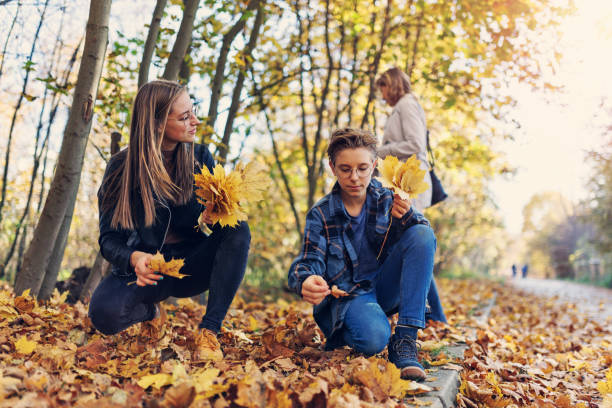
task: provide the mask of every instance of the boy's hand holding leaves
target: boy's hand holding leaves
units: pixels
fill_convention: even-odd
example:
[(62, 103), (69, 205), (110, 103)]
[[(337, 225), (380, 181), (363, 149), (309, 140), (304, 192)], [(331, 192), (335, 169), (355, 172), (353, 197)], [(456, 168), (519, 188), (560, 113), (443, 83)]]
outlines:
[(390, 189), (395, 193), (393, 205), (391, 212), (392, 216), (396, 218), (401, 218), (410, 210), (410, 199), (416, 197), (429, 189), (429, 184), (424, 180), (427, 170), (420, 169), (420, 162), (415, 155), (411, 155), (405, 162), (401, 162), (394, 156), (388, 156), (378, 164), (380, 175), (377, 179), (381, 182), (383, 186)]
[(429, 184), (424, 180), (427, 170), (420, 169), (420, 162), (415, 155), (411, 155), (405, 162), (401, 162), (394, 156), (388, 156), (378, 164), (380, 175), (377, 179), (381, 182), (383, 186), (390, 189), (404, 200), (408, 200), (416, 197), (429, 189)]

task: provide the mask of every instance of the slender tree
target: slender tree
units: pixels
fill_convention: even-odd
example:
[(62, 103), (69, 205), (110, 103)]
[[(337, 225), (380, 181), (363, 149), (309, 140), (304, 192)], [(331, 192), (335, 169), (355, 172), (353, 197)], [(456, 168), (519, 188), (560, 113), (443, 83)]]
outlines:
[(253, 10), (259, 6), (260, 0), (250, 0), (245, 11), (232, 26), (223, 36), (219, 57), (217, 59), (215, 73), (212, 81), (210, 102), (207, 119), (207, 126), (214, 128), (218, 113), (218, 106), (221, 95), (222, 88), (225, 78), (225, 69), (231, 46), (237, 35), (244, 29), (248, 15)]
[(246, 72), (252, 64), (252, 53), (256, 45), (260, 30), (264, 20), (265, 11), (262, 3), (258, 7), (254, 23), (247, 46), (242, 53), (243, 66), (240, 67), (240, 71), (234, 86), (231, 104), (229, 110), (221, 143), (218, 148), (218, 154), (221, 161), (225, 163), (228, 154), (230, 138), (233, 131), (233, 124), (240, 105), (241, 95), (246, 76)]
[(163, 74), (163, 78), (169, 80), (177, 80), (179, 72), (192, 38), (192, 33), (195, 19), (200, 0), (185, 0), (183, 16), (174, 44)]
[(148, 81), (149, 70), (160, 30), (160, 23), (168, 0), (157, 0), (144, 47), (143, 55), (140, 63), (138, 77), (138, 86), (139, 88)]
[[(110, 266), (109, 262), (103, 258), (100, 251), (98, 251), (93, 265), (87, 279), (82, 288), (79, 298), (83, 301), (89, 298), (100, 281), (107, 273)], [(119, 152), (120, 148), (121, 133), (117, 132), (111, 132), (111, 155)]]
[(65, 131), (53, 181), (31, 242), (25, 254), (22, 269), (18, 272), (14, 289), (18, 294), (29, 287), (32, 294), (37, 296), (44, 278), (54, 246), (66, 215), (76, 199), (88, 136), (92, 125), (93, 110), (108, 40), (108, 25), (111, 0), (91, 0), (83, 55), (75, 88), (73, 101)]
[(18, 18), (21, 7), (21, 3), (20, 0), (17, 4), (17, 8), (15, 12), (15, 14), (11, 22), (11, 25), (8, 32), (3, 48), (0, 64), (0, 79), (2, 76), (4, 64), (6, 57), (7, 50), (9, 42), (14, 27)]
[[(56, 88), (51, 95), (50, 106), (50, 112), (48, 113), (47, 132), (43, 137), (42, 132), (44, 121), (45, 109), (51, 86), (46, 86), (43, 93), (42, 106), (39, 116), (35, 137), (35, 146), (33, 156), (33, 162), (28, 191), (25, 205), (16, 227), (15, 233), (9, 246), (9, 248), (1, 267), (6, 268), (11, 260), (18, 240), (23, 229), (25, 235), (26, 223), (29, 215), (37, 175), (40, 168), (41, 160), (43, 153), (47, 147), (50, 135), (50, 125), (53, 123), (62, 93)], [(76, 61), (81, 42), (79, 42), (72, 54), (64, 71), (63, 76), (62, 83), (57, 85), (61, 89), (67, 87), (72, 70)], [(56, 37), (53, 54), (57, 54), (58, 63), (61, 56), (61, 39), (60, 35), (62, 29), (65, 10), (63, 10), (59, 25), (60, 29)], [(54, 69), (57, 63), (50, 65), (48, 69), (47, 78), (51, 78)], [(4, 275), (5, 271), (3, 269), (0, 273), (0, 277)]]
[(6, 190), (8, 179), (9, 164), (10, 160), (12, 138), (17, 117), (23, 101), (25, 97), (31, 71), (33, 70), (32, 65), (33, 64), (32, 60), (36, 47), (39, 36), (40, 30), (43, 24), (49, 0), (46, 0), (42, 10), (37, 28), (35, 32), (30, 51), (25, 68), (26, 73), (23, 82), (22, 89), (17, 101), (12, 117), (7, 139), (7, 145), (5, 154), (5, 158), (2, 177), (2, 188), (0, 194), (0, 224), (4, 216), (2, 211), (6, 200)]

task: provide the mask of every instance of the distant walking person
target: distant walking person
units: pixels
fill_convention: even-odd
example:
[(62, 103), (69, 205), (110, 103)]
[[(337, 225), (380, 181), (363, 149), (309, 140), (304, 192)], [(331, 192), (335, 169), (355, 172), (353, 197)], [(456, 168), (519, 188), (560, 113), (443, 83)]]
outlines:
[(526, 278), (528, 273), (528, 264), (524, 264), (521, 270), (522, 274), (522, 278)]
[(515, 278), (517, 274), (517, 268), (516, 264), (512, 264), (512, 277)]

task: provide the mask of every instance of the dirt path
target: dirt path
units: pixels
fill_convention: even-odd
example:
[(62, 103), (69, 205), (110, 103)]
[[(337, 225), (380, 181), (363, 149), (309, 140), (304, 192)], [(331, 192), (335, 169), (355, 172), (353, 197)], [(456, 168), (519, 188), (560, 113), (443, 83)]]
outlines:
[(601, 323), (612, 322), (612, 290), (604, 288), (590, 286), (582, 284), (556, 280), (536, 279), (528, 278), (524, 279), (516, 278), (507, 282), (519, 289), (549, 297), (557, 297), (559, 302), (574, 304), (578, 310), (586, 314), (594, 320)]

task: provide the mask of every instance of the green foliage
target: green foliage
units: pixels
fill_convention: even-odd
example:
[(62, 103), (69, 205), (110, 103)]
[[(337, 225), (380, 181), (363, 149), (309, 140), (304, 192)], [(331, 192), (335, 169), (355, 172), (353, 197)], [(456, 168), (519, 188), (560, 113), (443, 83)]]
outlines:
[[(247, 23), (230, 47), (220, 95), (219, 118), (213, 126), (202, 126), (198, 134), (204, 142), (219, 145), (224, 127), (223, 119), (239, 73), (247, 75), (235, 124), (227, 163), (233, 163), (243, 151), (257, 145), (253, 159), (266, 163), (275, 186), (264, 200), (251, 208), (249, 224), (253, 235), (247, 281), (256, 285), (279, 284), (285, 280), (287, 267), (298, 250), (301, 232), (296, 226), (311, 205), (330, 189), (332, 180), (326, 169), (326, 140), (335, 128), (348, 126), (368, 128), (380, 136), (389, 110), (378, 100), (373, 80), (384, 70), (395, 65), (406, 71), (427, 114), (437, 157), (437, 168), (451, 199), (427, 211), (438, 236), (437, 271), (473, 271), (484, 274), (498, 263), (506, 238), (487, 187), (491, 178), (511, 168), (495, 148), (496, 141), (505, 136), (494, 130), (514, 101), (496, 90), (506, 81), (518, 79), (535, 87), (550, 87), (542, 81), (540, 66), (552, 63), (538, 41), (527, 41), (529, 33), (551, 31), (566, 11), (550, 0), (476, 0), (377, 2), (362, 0), (321, 2), (300, 0), (264, 2), (266, 16), (255, 49), (247, 59), (244, 52), (254, 20), (254, 12), (245, 13), (247, 3), (224, 0), (201, 1), (186, 62), (191, 73), (189, 90), (204, 107), (211, 101), (210, 89), (217, 69), (224, 36), (240, 17)], [(96, 104), (96, 123), (92, 142), (116, 130), (124, 134), (123, 143), (127, 142), (131, 103), (136, 92), (138, 68), (146, 31), (131, 38), (119, 32), (109, 48)], [(155, 49), (150, 80), (161, 74), (171, 51), (182, 16), (183, 0), (171, 0), (166, 7)], [(53, 92), (68, 93), (52, 75), (38, 80)], [(609, 201), (596, 197), (597, 209), (610, 208)], [(295, 201), (292, 206), (279, 164), (282, 168)], [(268, 143), (270, 135), (276, 143), (278, 160)], [(608, 179), (601, 179), (601, 190), (612, 184)], [(600, 210), (598, 217), (610, 217)], [(23, 69), (36, 69), (33, 63)]]

